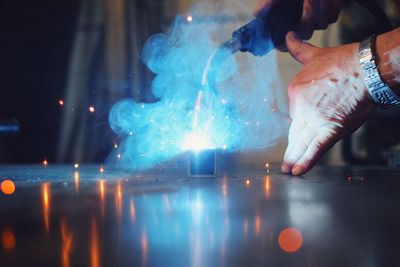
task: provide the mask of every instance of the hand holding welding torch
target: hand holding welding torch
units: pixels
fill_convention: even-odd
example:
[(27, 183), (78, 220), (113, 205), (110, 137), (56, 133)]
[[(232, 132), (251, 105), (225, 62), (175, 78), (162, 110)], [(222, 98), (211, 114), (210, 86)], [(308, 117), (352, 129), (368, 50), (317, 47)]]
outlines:
[[(299, 2), (303, 4), (300, 7), (301, 9), (301, 16), (297, 20), (292, 30), (294, 30), (299, 37), (303, 40), (308, 40), (312, 35), (314, 30), (322, 30), (327, 28), (331, 24), (337, 21), (341, 7), (349, 0), (303, 0)], [(299, 8), (299, 3), (296, 3), (296, 1), (290, 0), (260, 0), (254, 14), (257, 17), (263, 17), (266, 11), (270, 9), (272, 6), (282, 4), (282, 2), (287, 2), (287, 5), (291, 6), (295, 8)]]

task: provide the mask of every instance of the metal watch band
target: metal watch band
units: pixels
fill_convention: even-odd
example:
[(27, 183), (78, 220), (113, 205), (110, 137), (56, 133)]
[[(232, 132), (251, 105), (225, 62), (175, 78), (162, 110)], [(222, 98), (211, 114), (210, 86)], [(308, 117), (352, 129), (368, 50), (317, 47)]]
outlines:
[(370, 94), (375, 102), (383, 109), (389, 109), (400, 105), (400, 97), (395, 94), (382, 80), (379, 73), (378, 68), (375, 61), (375, 43), (376, 35), (372, 35), (360, 43), (359, 50), (359, 54), (360, 64), (364, 74), (365, 82)]

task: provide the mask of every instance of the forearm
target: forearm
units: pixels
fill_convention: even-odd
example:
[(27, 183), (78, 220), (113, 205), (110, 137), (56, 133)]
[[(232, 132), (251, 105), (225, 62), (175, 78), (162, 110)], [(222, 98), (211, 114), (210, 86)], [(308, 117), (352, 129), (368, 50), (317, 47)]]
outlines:
[(379, 67), (379, 71), (382, 79), (386, 84), (390, 86), (395, 93), (400, 96), (400, 28), (397, 28), (389, 32), (379, 35), (376, 40), (376, 61)]

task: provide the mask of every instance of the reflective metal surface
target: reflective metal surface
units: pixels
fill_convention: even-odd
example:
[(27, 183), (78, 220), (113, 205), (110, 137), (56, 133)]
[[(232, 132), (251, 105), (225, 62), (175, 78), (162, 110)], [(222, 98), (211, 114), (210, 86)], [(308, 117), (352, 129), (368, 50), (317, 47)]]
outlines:
[(0, 192), (0, 266), (225, 266), (400, 266), (399, 244), (400, 236), (400, 177), (398, 169), (317, 168), (308, 175), (302, 178), (280, 175), (277, 169), (229, 173), (216, 178), (194, 179), (181, 174), (150, 173), (135, 175), (107, 170), (100, 172), (98, 166), (83, 166), (76, 170), (71, 166), (0, 166), (0, 182), (6, 179), (14, 180), (16, 191), (8, 196)]

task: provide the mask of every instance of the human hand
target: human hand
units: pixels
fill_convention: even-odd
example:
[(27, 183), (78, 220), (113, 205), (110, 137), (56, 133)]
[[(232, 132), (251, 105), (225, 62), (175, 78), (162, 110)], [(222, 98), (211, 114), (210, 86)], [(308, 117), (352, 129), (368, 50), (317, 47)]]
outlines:
[[(326, 29), (330, 24), (335, 22), (338, 18), (340, 10), (342, 6), (347, 0), (304, 0), (303, 5), (303, 10), (301, 18), (299, 22), (294, 29), (300, 38), (304, 40), (308, 40), (312, 35), (314, 30), (319, 30)], [(256, 9), (255, 15), (260, 14), (274, 4), (277, 4), (282, 1), (291, 1), (289, 0), (260, 0)]]
[(358, 43), (340, 46), (333, 48), (318, 48), (300, 40), (294, 32), (289, 32), (286, 37), (286, 45), (290, 54), (298, 61), (304, 65), (302, 69), (296, 76), (289, 86), (288, 92), (289, 96), (289, 110), (292, 120), (288, 140), (288, 146), (286, 150), (282, 167), (282, 172), (296, 175), (302, 175), (312, 168), (324, 153), (340, 139), (359, 128), (368, 118), (376, 108), (376, 104), (372, 100), (365, 85), (363, 73), (358, 58)]

